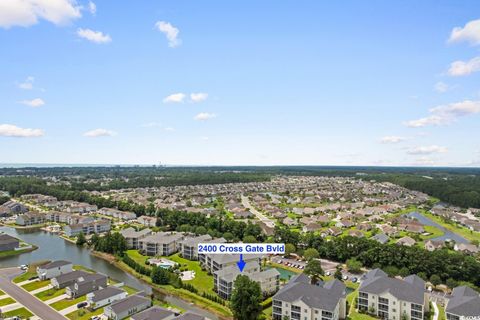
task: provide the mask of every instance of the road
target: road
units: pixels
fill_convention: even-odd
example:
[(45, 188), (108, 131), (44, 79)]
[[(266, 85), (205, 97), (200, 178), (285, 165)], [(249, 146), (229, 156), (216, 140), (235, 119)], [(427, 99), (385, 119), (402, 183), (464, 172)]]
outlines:
[(263, 222), (266, 226), (270, 228), (274, 228), (275, 226), (275, 222), (267, 217), (252, 206), (248, 198), (248, 197), (242, 195), (241, 198), (242, 205), (246, 208), (253, 214), (257, 217), (257, 219)]
[(15, 284), (11, 282), (11, 279), (22, 273), (18, 268), (6, 268), (4, 269), (0, 269), (0, 289), (9, 295), (18, 302), (24, 306), (40, 318), (46, 320), (63, 320), (67, 319), (52, 308), (36, 298)]

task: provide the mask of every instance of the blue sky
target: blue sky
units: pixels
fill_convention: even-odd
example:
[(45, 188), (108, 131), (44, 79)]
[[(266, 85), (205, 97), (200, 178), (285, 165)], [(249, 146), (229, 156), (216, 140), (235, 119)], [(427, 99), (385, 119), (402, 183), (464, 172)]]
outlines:
[(5, 0), (0, 3), (0, 151), (0, 163), (49, 163), (235, 165), (283, 165), (290, 164), (337, 165), (480, 166), (480, 3), (473, 1), (173, 1)]

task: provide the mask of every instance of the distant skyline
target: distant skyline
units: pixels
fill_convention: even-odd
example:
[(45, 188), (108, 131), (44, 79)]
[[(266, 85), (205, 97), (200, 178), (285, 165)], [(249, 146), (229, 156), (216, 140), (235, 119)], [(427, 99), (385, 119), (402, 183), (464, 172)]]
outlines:
[(0, 2), (0, 151), (0, 163), (57, 164), (280, 165), (438, 166), (480, 167), (480, 3), (476, 1), (341, 1), (331, 2), (307, 1), (296, 2), (262, 1), (146, 1), (130, 2), (58, 0), (54, 1), (6, 0)]

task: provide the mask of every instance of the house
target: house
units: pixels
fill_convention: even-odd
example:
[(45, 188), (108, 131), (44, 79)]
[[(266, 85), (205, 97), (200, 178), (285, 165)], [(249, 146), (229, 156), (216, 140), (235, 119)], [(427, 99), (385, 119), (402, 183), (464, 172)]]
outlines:
[(445, 310), (445, 316), (447, 320), (458, 320), (470, 318), (473, 319), (480, 315), (480, 297), (478, 293), (472, 289), (466, 286), (455, 287), (452, 293), (448, 298)]
[(156, 217), (146, 216), (145, 215), (137, 218), (137, 222), (145, 226), (150, 227), (155, 227), (156, 225), (157, 218)]
[(366, 222), (362, 222), (357, 225), (357, 229), (363, 231), (370, 231), (372, 229), (372, 225), (370, 223)]
[(380, 233), (375, 235), (370, 239), (372, 239), (382, 244), (384, 244), (388, 242), (389, 241), (389, 237), (385, 234), (384, 233)]
[(189, 237), (179, 242), (180, 250), (182, 257), (187, 259), (190, 260), (198, 260), (198, 244), (201, 243), (208, 242), (212, 240), (212, 238), (210, 235), (206, 234), (207, 235), (202, 235), (195, 237)]
[(41, 224), (46, 223), (45, 214), (37, 212), (28, 212), (24, 214), (22, 214), (17, 216), (16, 220), (16, 224), (22, 226), (27, 226)]
[(20, 242), (18, 239), (7, 234), (0, 234), (0, 252), (14, 250), (19, 247), (20, 243)]
[(342, 234), (342, 230), (336, 227), (332, 227), (328, 228), (327, 232), (332, 236), (338, 236)]
[(80, 270), (76, 270), (71, 272), (60, 275), (51, 279), (51, 284), (54, 288), (59, 289), (64, 288), (74, 283), (74, 281), (80, 277), (85, 276), (86, 276), (90, 273)]
[(416, 241), (412, 238), (408, 236), (405, 236), (401, 238), (395, 244), (402, 245), (410, 247), (414, 245), (415, 245)]
[(305, 274), (299, 274), (293, 278), (278, 292), (272, 298), (272, 316), (273, 320), (293, 319), (302, 320), (320, 320), (324, 319), (333, 320), (346, 319), (346, 288), (344, 284), (336, 279), (324, 283), (320, 282), (317, 286), (310, 283), (310, 279)]
[(36, 271), (39, 278), (41, 280), (51, 279), (63, 274), (72, 272), (73, 270), (73, 265), (71, 262), (63, 260), (58, 260), (42, 265), (38, 266)]
[(239, 269), (236, 265), (232, 265), (214, 272), (214, 289), (222, 299), (229, 300), (234, 287), (234, 283), (238, 275), (247, 275), (252, 280), (259, 283), (263, 294), (268, 295), (274, 293), (279, 289), (279, 279), (280, 273), (274, 268), (261, 271), (258, 261), (251, 261), (246, 264), (242, 272)]
[(379, 269), (374, 269), (367, 273), (364, 277), (359, 289), (359, 294), (357, 302), (357, 306), (359, 310), (373, 313), (380, 318), (391, 320), (397, 320), (405, 318), (416, 320), (423, 320), (425, 312), (429, 311), (429, 302), (425, 287), (425, 283), (422, 279), (415, 275), (410, 275), (402, 280), (388, 277), (386, 273)]
[(303, 227), (302, 230), (304, 232), (313, 232), (318, 231), (322, 229), (322, 226), (320, 224), (313, 222), (311, 222)]
[(123, 299), (127, 297), (127, 293), (122, 289), (110, 286), (105, 288), (95, 291), (88, 293), (86, 297), (86, 301), (88, 302), (90, 308), (94, 310), (105, 306), (119, 300)]
[(363, 238), (365, 236), (364, 233), (358, 230), (349, 230), (348, 233), (348, 235), (359, 238)]
[(236, 219), (247, 219), (252, 217), (253, 215), (250, 211), (244, 210), (240, 210), (242, 211), (233, 211), (234, 217)]
[(129, 228), (121, 230), (120, 233), (125, 239), (127, 243), (127, 248), (130, 249), (139, 249), (140, 247), (140, 240), (151, 234), (153, 232), (148, 228), (137, 231), (134, 228), (130, 227)]
[(354, 222), (353, 222), (350, 220), (341, 220), (335, 224), (336, 227), (341, 228), (349, 228), (353, 226), (354, 226)]
[(88, 274), (79, 277), (73, 281), (73, 283), (68, 286), (65, 293), (71, 298), (75, 298), (100, 289), (107, 287), (108, 277), (102, 274), (97, 273), (93, 274), (88, 273)]
[(443, 248), (445, 246), (445, 242), (440, 240), (427, 240), (425, 243), (424, 248), (429, 251), (432, 251)]
[(470, 244), (461, 243), (459, 244), (455, 244), (454, 249), (455, 251), (459, 251), (468, 254), (473, 255), (479, 253), (479, 249), (476, 245)]
[(115, 302), (109, 305), (104, 308), (104, 313), (109, 319), (116, 320), (120, 320), (131, 316), (150, 307), (152, 304), (150, 299), (138, 294), (127, 297), (121, 300)]
[(177, 315), (175, 312), (157, 306), (153, 306), (153, 307), (147, 309), (143, 311), (132, 316), (131, 317), (132, 320), (170, 320), (174, 319)]
[(166, 232), (158, 232), (158, 233), (147, 236), (139, 240), (139, 246), (143, 252), (147, 255), (152, 256), (159, 255), (164, 256), (168, 256), (175, 253), (179, 250), (179, 242), (184, 239), (184, 235), (180, 233)]
[(283, 219), (282, 223), (287, 226), (293, 226), (297, 224), (295, 220), (287, 216), (287, 217)]

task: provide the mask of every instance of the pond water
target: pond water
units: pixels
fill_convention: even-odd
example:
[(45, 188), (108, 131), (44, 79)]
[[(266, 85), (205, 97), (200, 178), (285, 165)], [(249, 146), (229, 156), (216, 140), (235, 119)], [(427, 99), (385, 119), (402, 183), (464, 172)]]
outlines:
[(294, 272), (283, 268), (279, 268), (277, 267), (273, 269), (276, 269), (280, 274), (280, 278), (281, 280), (285, 280), (287, 281), (294, 276), (298, 274)]
[[(60, 259), (70, 261), (74, 264), (81, 265), (107, 275), (112, 278), (138, 290), (142, 290), (148, 293), (152, 293), (152, 288), (126, 272), (118, 268), (106, 261), (91, 255), (89, 250), (66, 241), (57, 235), (46, 232), (39, 229), (29, 230), (6, 227), (0, 227), (0, 231), (18, 238), (28, 243), (38, 246), (37, 250), (31, 252), (9, 257), (0, 258), (0, 268), (18, 266), (22, 264), (30, 264), (37, 261), (46, 260), (58, 260)], [(170, 295), (161, 295), (162, 300), (187, 310), (201, 314), (211, 319), (218, 320), (217, 316), (211, 313), (185, 301)]]
[(434, 221), (418, 212), (412, 212), (408, 214), (405, 216), (417, 219), (423, 225), (436, 227), (444, 233), (443, 235), (435, 238), (430, 239), (433, 240), (441, 240), (443, 241), (448, 240), (452, 240), (456, 242), (457, 243), (469, 243), (469, 241), (463, 237), (458, 234), (451, 231), (443, 227)]

